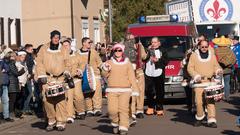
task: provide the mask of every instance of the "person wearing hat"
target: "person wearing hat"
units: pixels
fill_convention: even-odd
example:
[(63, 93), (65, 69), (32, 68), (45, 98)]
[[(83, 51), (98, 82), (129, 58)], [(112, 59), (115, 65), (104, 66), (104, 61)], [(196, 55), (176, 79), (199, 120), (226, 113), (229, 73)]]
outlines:
[(15, 106), (17, 106), (17, 110), (15, 111), (19, 111), (17, 113), (21, 116), (19, 117), (23, 117), (22, 114), (25, 113), (23, 109), (24, 109), (24, 104), (25, 100), (24, 97), (27, 97), (25, 90), (26, 90), (27, 86), (26, 86), (28, 78), (29, 73), (28, 70), (26, 63), (26, 57), (27, 53), (24, 51), (18, 51), (17, 53), (16, 66), (19, 72), (22, 69), (26, 70), (25, 71), (25, 73), (20, 76), (18, 76), (19, 84), (20, 88), (20, 92), (18, 94), (16, 101), (17, 105)]
[(42, 91), (44, 107), (45, 109), (48, 122), (48, 124), (46, 128), (47, 131), (52, 131), (56, 126), (58, 131), (62, 131), (66, 129), (65, 128), (67, 118), (66, 103), (66, 99), (64, 94), (57, 96), (52, 97), (48, 96), (48, 92), (50, 89), (50, 87), (59, 84), (65, 85), (64, 76), (70, 76), (70, 74), (69, 70), (67, 66), (67, 61), (69, 57), (69, 53), (62, 48), (60, 43), (59, 42), (61, 35), (60, 31), (55, 30), (50, 33), (50, 37), (51, 41), (48, 43), (43, 45), (39, 51), (38, 55), (36, 59), (36, 69), (38, 77), (39, 82), (42, 84)]
[(238, 82), (240, 85), (240, 49), (239, 36), (234, 36), (233, 40), (232, 38), (233, 43), (233, 47), (232, 50), (234, 53), (236, 57), (235, 72), (237, 76)]
[[(220, 75), (222, 74), (222, 70), (217, 61), (215, 56), (210, 53), (212, 53), (209, 49), (209, 45), (207, 41), (201, 41), (199, 44), (199, 49), (194, 52), (191, 54), (187, 68), (187, 70), (189, 74), (194, 81), (196, 83), (209, 82), (209, 79), (214, 75)], [(203, 105), (203, 101), (207, 102), (206, 103), (208, 115), (207, 120), (207, 126), (213, 128), (217, 128), (216, 119), (215, 103), (214, 99), (203, 99), (204, 89), (205, 88), (199, 87), (193, 89), (195, 94), (195, 100), (196, 108), (197, 112), (195, 116), (196, 120), (194, 124), (195, 127), (199, 127), (199, 126), (203, 125), (203, 120), (205, 116)]]
[(123, 135), (127, 134), (129, 126), (129, 105), (130, 97), (133, 96), (139, 96), (139, 89), (137, 86), (135, 75), (132, 64), (128, 58), (124, 56), (124, 45), (118, 43), (113, 46), (113, 51), (114, 53), (112, 58), (111, 56), (111, 59), (104, 63), (102, 67), (104, 76), (106, 76), (108, 81), (108, 87), (105, 92), (108, 92), (108, 110), (109, 116), (111, 120), (111, 124), (113, 127), (113, 133), (118, 133), (119, 131), (121, 135)]
[[(82, 61), (79, 54), (75, 52), (71, 49), (71, 38), (67, 38), (67, 37), (61, 39), (61, 43), (64, 49), (70, 54), (70, 58), (68, 60), (68, 66), (72, 75), (74, 81), (75, 87), (76, 88), (69, 89), (67, 92), (67, 122), (69, 123), (73, 123), (75, 117), (82, 120), (85, 119), (85, 106), (84, 97), (82, 92), (81, 83), (82, 80), (80, 79), (82, 75), (82, 71), (80, 68), (82, 65)], [(75, 114), (75, 110), (76, 112), (76, 117)]]
[(101, 112), (102, 106), (102, 94), (101, 83), (100, 79), (101, 79), (100, 73), (100, 69), (99, 68), (101, 67), (102, 63), (101, 59), (97, 52), (93, 47), (92, 49), (92, 42), (89, 37), (86, 37), (82, 38), (82, 47), (79, 51), (80, 58), (78, 59), (82, 60), (82, 67), (80, 68), (83, 72), (85, 67), (88, 64), (92, 67), (94, 71), (94, 75), (96, 82), (96, 87), (93, 97), (92, 95), (88, 97), (85, 99), (86, 105), (86, 115), (89, 117), (102, 115), (102, 110)]
[(232, 68), (233, 66), (236, 62), (236, 57), (232, 50), (231, 51), (230, 47), (232, 43), (232, 42), (229, 38), (225, 38), (225, 36), (221, 36), (220, 38), (216, 38), (212, 40), (214, 44), (218, 46), (219, 47), (215, 48), (215, 53), (217, 57), (217, 59), (219, 63), (223, 70), (224, 84), (224, 100), (228, 101), (229, 100), (230, 90), (230, 77), (232, 72)]

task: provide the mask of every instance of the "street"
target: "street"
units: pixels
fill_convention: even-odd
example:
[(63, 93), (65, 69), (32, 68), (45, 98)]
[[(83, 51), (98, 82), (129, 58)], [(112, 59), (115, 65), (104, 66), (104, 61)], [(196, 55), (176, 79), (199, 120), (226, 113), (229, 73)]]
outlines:
[[(222, 101), (217, 104), (217, 115), (218, 127), (217, 129), (213, 129), (205, 127), (193, 127), (192, 125), (194, 117), (189, 114), (184, 104), (180, 104), (176, 105), (172, 104), (165, 105), (165, 117), (149, 116), (145, 116), (145, 118), (138, 121), (137, 126), (130, 128), (129, 135), (155, 135), (159, 134), (174, 135), (188, 135), (192, 134), (199, 135), (217, 135), (221, 134), (228, 135), (240, 135), (240, 129), (236, 125), (236, 118), (239, 114), (240, 105), (239, 107), (240, 94), (239, 93), (232, 96), (230, 102), (228, 103)], [(66, 130), (62, 132), (52, 131), (54, 132), (47, 132), (44, 130), (45, 124), (42, 120), (35, 118), (28, 118), (23, 120), (19, 120), (11, 125), (6, 127), (4, 124), (0, 126), (0, 135), (40, 135), (44, 134), (51, 135), (57, 134), (62, 135), (77, 135), (81, 134), (88, 135), (107, 135), (112, 134), (111, 126), (110, 125), (110, 120), (106, 116), (106, 101), (104, 101), (104, 114), (100, 117), (87, 117), (86, 120), (75, 120), (75, 123), (70, 125), (68, 123)]]

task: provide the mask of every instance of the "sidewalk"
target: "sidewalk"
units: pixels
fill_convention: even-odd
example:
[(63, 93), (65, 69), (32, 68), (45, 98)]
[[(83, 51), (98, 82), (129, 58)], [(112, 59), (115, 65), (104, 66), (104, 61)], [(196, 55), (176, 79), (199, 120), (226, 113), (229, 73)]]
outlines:
[(0, 120), (1, 121), (0, 126), (0, 133), (11, 128), (16, 128), (14, 127), (22, 126), (22, 125), (30, 122), (31, 120), (31, 122), (39, 120), (40, 119), (36, 117), (38, 116), (32, 115), (31, 116), (27, 116), (21, 119), (19, 118), (14, 118), (15, 121), (13, 122), (4, 122), (4, 120)]

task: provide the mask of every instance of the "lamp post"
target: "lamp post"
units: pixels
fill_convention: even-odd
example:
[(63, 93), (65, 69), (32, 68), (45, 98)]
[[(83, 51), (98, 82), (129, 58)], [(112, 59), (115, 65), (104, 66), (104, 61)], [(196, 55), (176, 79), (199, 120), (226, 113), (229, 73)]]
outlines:
[(109, 7), (109, 34), (110, 42), (112, 42), (112, 7), (111, 0), (108, 0), (109, 4), (108, 3)]

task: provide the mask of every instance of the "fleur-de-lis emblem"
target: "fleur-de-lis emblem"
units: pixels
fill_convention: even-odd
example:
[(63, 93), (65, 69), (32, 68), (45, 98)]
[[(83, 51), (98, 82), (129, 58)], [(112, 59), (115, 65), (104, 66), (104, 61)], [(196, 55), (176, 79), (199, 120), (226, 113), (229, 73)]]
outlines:
[(213, 4), (213, 8), (214, 9), (210, 8), (207, 10), (207, 14), (208, 14), (216, 20), (217, 20), (221, 17), (226, 13), (226, 9), (224, 8), (220, 8), (220, 5), (218, 0), (215, 0)]

